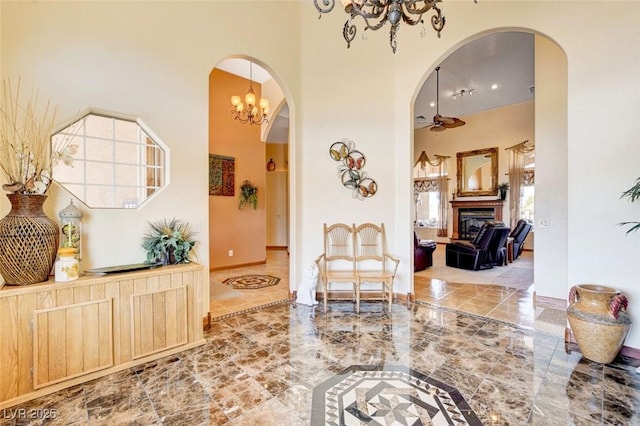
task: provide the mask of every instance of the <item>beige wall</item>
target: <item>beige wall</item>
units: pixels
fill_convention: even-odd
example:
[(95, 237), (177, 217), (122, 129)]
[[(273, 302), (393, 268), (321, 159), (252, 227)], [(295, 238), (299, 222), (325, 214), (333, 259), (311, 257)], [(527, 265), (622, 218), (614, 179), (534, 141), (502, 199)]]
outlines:
[[(207, 157), (208, 153), (208, 77), (217, 62), (230, 55), (248, 55), (267, 65), (286, 96), (291, 111), (290, 170), (292, 289), (296, 288), (305, 266), (322, 250), (322, 222), (385, 222), (389, 249), (402, 260), (394, 289), (402, 294), (412, 291), (412, 226), (413, 104), (423, 82), (444, 57), (467, 42), (493, 31), (520, 29), (547, 36), (567, 54), (566, 134), (552, 140), (568, 147), (566, 161), (555, 158), (536, 187), (537, 195), (567, 188), (564, 200), (547, 199), (554, 236), (544, 244), (536, 234), (536, 266), (554, 271), (548, 282), (537, 282), (541, 296), (565, 297), (572, 285), (587, 282), (614, 285), (629, 296), (632, 319), (637, 320), (640, 289), (637, 285), (636, 254), (640, 248), (640, 234), (627, 235), (616, 223), (640, 217), (639, 207), (619, 198), (638, 176), (640, 120), (635, 117), (640, 109), (640, 82), (637, 78), (640, 49), (633, 48), (640, 38), (640, 2), (606, 2), (606, 15), (614, 25), (602, 26), (602, 3), (585, 1), (559, 2), (535, 1), (485, 2), (447, 1), (447, 24), (440, 39), (430, 30), (421, 38), (419, 28), (404, 27), (398, 36), (398, 53), (393, 55), (388, 45), (388, 28), (368, 33), (365, 41), (358, 35), (348, 50), (341, 34), (345, 18), (338, 8), (320, 19), (311, 1), (232, 1), (212, 0), (205, 2), (1, 2), (1, 76), (33, 79), (41, 89), (41, 96), (59, 104), (61, 121), (90, 106), (139, 116), (170, 146), (171, 185), (137, 211), (91, 210), (86, 217), (87, 251), (93, 252), (95, 266), (140, 260), (144, 256), (139, 244), (147, 220), (176, 216), (189, 220), (202, 235), (208, 235)], [(335, 164), (328, 156), (328, 145), (342, 138), (352, 139), (367, 158), (366, 172), (379, 183), (378, 194), (364, 201), (356, 200), (337, 180)], [(45, 208), (54, 216), (70, 202), (67, 193), (54, 187)], [(558, 244), (567, 254), (537, 265), (540, 250), (553, 250)], [(640, 329), (632, 329), (626, 345), (640, 348)], [(208, 267), (209, 247), (204, 241), (198, 248), (199, 260)], [(1, 199), (0, 214), (9, 210), (7, 200)], [(602, 117), (613, 112), (616, 118), (615, 125)], [(566, 210), (566, 225), (555, 216)], [(231, 17), (242, 17), (244, 31), (238, 31), (238, 20)]]
[(535, 36), (535, 76), (536, 98), (535, 112), (536, 122), (536, 156), (535, 233), (534, 246), (535, 252), (534, 273), (536, 294), (565, 300), (567, 296), (566, 286), (558, 284), (568, 281), (568, 212), (569, 195), (567, 177), (567, 168), (559, 166), (568, 163), (567, 126), (567, 58), (564, 52), (548, 39), (541, 36)]
[[(209, 227), (210, 269), (218, 269), (232, 266), (262, 262), (266, 261), (266, 189), (265, 144), (260, 141), (260, 126), (240, 123), (232, 117), (230, 99), (232, 95), (244, 96), (249, 87), (249, 80), (234, 75), (214, 68), (210, 76), (209, 133), (209, 153), (223, 155), (235, 158), (235, 196), (209, 196)], [(240, 187), (246, 179), (254, 186), (258, 188), (258, 197), (257, 210), (247, 205), (239, 210)], [(261, 97), (261, 85), (254, 82), (253, 87), (257, 100)], [(233, 256), (229, 256), (229, 250), (233, 251)]]

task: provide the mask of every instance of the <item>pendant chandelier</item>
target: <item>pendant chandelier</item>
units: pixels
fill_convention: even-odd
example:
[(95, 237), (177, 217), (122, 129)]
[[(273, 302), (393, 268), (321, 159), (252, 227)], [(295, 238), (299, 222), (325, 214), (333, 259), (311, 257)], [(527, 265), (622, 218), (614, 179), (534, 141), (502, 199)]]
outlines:
[[(437, 4), (443, 0), (341, 0), (345, 11), (349, 15), (349, 19), (344, 23), (343, 34), (349, 48), (350, 42), (354, 40), (356, 33), (356, 26), (351, 22), (354, 17), (359, 16), (363, 18), (365, 25), (365, 30), (379, 30), (387, 21), (391, 25), (390, 32), (390, 43), (393, 53), (396, 53), (397, 45), (396, 37), (401, 21), (412, 26), (424, 23), (422, 15), (433, 9), (434, 14), (431, 18), (431, 25), (437, 33), (438, 37), (445, 24), (445, 18)], [(314, 0), (315, 7), (321, 14), (331, 12), (335, 5), (335, 0)], [(423, 25), (422, 36), (426, 33)]]
[(269, 111), (269, 101), (262, 97), (259, 102), (259, 110), (256, 104), (256, 97), (252, 85), (252, 62), (249, 60), (250, 68), (250, 80), (249, 89), (245, 96), (245, 101), (243, 104), (241, 97), (237, 95), (231, 96), (231, 103), (233, 107), (231, 111), (234, 116), (234, 119), (239, 121), (243, 124), (260, 125), (264, 123), (268, 123), (267, 115)]

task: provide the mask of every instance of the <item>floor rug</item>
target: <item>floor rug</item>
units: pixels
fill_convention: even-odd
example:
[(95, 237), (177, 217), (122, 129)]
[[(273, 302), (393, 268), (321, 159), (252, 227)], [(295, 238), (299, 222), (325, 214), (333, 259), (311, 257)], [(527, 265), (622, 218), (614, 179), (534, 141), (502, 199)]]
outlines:
[(268, 275), (244, 275), (240, 276), (224, 279), (223, 283), (228, 285), (232, 288), (237, 289), (257, 289), (275, 285), (280, 281), (280, 278)]
[(388, 425), (392, 424), (413, 425), (481, 425), (482, 423), (456, 388), (431, 378), (415, 370), (400, 366), (360, 366), (350, 367), (314, 388), (312, 406), (312, 424), (345, 425)]
[(454, 283), (481, 284), (491, 284), (504, 286), (519, 289), (527, 289), (534, 283), (533, 258), (532, 252), (526, 252), (514, 262), (504, 266), (496, 266), (490, 269), (476, 271), (450, 267), (446, 266), (445, 261), (446, 245), (439, 245), (433, 255), (433, 266), (422, 271), (415, 273), (415, 277), (421, 277), (439, 280)]

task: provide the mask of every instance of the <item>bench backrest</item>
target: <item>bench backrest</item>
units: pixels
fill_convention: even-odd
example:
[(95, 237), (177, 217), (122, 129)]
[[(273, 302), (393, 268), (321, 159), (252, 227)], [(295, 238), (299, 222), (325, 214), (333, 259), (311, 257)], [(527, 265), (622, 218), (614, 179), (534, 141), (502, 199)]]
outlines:
[(354, 229), (352, 225), (340, 223), (329, 225), (324, 223), (324, 252), (327, 268), (334, 269), (334, 268), (345, 269), (349, 267), (353, 270), (355, 269), (354, 245)]
[(354, 242), (356, 269), (361, 267), (381, 269), (382, 271), (386, 271), (386, 238), (384, 224), (378, 225), (371, 223), (365, 223), (360, 225), (353, 225), (354, 231)]

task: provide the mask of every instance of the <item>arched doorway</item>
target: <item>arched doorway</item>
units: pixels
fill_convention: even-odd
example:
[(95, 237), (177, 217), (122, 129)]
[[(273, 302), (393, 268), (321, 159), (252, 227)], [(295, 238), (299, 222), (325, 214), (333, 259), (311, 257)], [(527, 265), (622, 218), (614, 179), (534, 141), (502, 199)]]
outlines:
[[(226, 305), (234, 305), (234, 296), (244, 308), (253, 303), (258, 306), (275, 298), (287, 298), (289, 293), (289, 186), (288, 182), (289, 134), (288, 104), (280, 84), (264, 64), (250, 57), (234, 57), (220, 61), (210, 74), (209, 113), (209, 155), (210, 167), (209, 222), (210, 267), (212, 272), (227, 270), (223, 277), (250, 276), (276, 276), (279, 280), (276, 291), (270, 285), (268, 291), (260, 288), (252, 292), (238, 293), (235, 285), (223, 283), (220, 274), (211, 277), (211, 300), (223, 295)], [(267, 121), (259, 123), (246, 122), (245, 117), (235, 118), (231, 101), (232, 96), (238, 96), (243, 103), (249, 90), (253, 90), (258, 106), (261, 98), (269, 99)], [(240, 204), (244, 184), (256, 188), (256, 203)], [(214, 309), (212, 304), (212, 316), (218, 316)], [(271, 268), (277, 263), (277, 271)], [(265, 298), (265, 292), (273, 294)]]
[[(499, 173), (496, 185), (508, 180), (509, 160), (507, 148), (527, 140), (536, 146), (535, 160), (530, 162), (535, 168), (535, 179), (530, 183), (545, 181), (551, 170), (566, 167), (566, 139), (567, 59), (561, 48), (547, 37), (528, 31), (496, 31), (490, 34), (480, 36), (462, 46), (433, 67), (440, 66), (439, 106), (435, 103), (436, 89), (435, 73), (427, 77), (415, 100), (414, 160), (424, 151), (432, 158), (438, 155), (449, 156), (449, 186), (447, 204), (458, 195), (456, 153), (482, 148), (499, 147)], [(553, 274), (566, 276), (566, 266), (558, 265), (557, 259), (567, 259), (566, 238), (559, 244), (550, 241), (545, 232), (533, 232), (524, 247), (534, 253), (542, 253), (542, 261), (536, 255), (532, 261), (532, 270), (538, 285), (538, 274), (550, 276), (544, 271), (553, 263), (548, 256), (551, 251), (556, 257)], [(558, 204), (550, 201), (549, 187), (536, 185), (535, 207), (537, 224), (548, 225), (549, 209), (558, 209)], [(463, 126), (431, 132), (431, 122), (438, 106), (440, 115), (459, 118), (467, 123)], [(454, 218), (449, 208), (447, 237), (439, 237), (427, 227), (417, 229), (421, 237), (438, 240), (442, 254), (450, 237)], [(414, 218), (429, 224), (437, 222), (439, 217), (422, 217), (420, 199), (424, 194), (415, 197)], [(530, 209), (532, 204), (531, 189), (517, 193), (509, 190), (509, 197), (531, 198), (520, 203)], [(510, 225), (509, 198), (504, 205), (504, 221)], [(566, 193), (566, 178), (560, 182), (559, 191)], [(464, 198), (472, 200), (494, 199), (498, 196)], [(431, 209), (440, 201), (426, 200)], [(566, 228), (566, 223), (559, 223), (558, 232)], [(543, 111), (551, 107), (553, 115)], [(509, 281), (493, 281), (507, 285)], [(526, 70), (518, 69), (522, 65), (526, 66)], [(496, 99), (492, 105), (489, 97)], [(517, 214), (525, 214), (521, 208)], [(427, 198), (435, 198), (430, 193)], [(504, 76), (499, 70), (506, 71)], [(479, 108), (485, 102), (487, 106)], [(457, 279), (464, 279), (458, 274)]]

